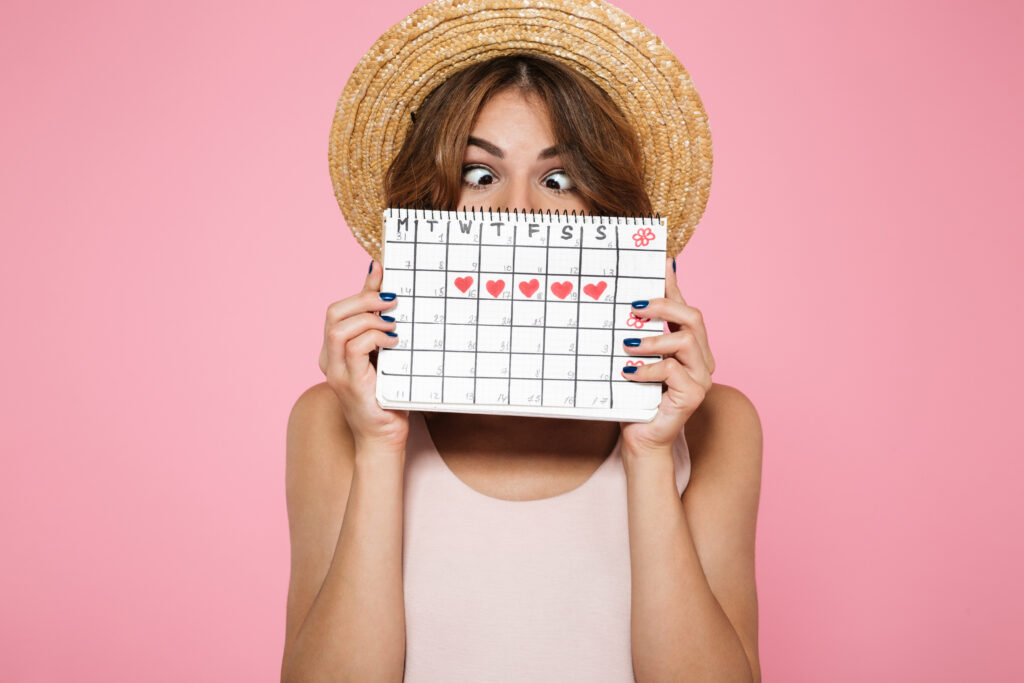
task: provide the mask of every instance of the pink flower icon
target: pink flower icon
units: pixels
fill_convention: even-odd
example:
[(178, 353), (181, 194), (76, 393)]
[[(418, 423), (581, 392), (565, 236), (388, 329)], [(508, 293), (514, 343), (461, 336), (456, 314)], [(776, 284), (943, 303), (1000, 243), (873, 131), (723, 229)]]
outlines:
[(650, 228), (643, 228), (636, 231), (633, 235), (634, 242), (636, 247), (646, 246), (656, 238), (653, 232)]
[(630, 327), (634, 327), (638, 329), (643, 328), (645, 323), (650, 321), (650, 318), (645, 318), (638, 316), (634, 313), (630, 313), (630, 315), (625, 324)]

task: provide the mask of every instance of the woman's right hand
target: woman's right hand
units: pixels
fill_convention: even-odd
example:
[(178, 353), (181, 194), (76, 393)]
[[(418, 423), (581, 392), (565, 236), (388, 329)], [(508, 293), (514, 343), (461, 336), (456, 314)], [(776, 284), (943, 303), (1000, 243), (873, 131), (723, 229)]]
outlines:
[(398, 338), (385, 334), (395, 330), (397, 323), (384, 320), (376, 313), (396, 306), (396, 300), (387, 301), (381, 298), (379, 291), (383, 274), (380, 264), (373, 260), (361, 292), (333, 303), (327, 309), (323, 346), (320, 353), (319, 365), (342, 405), (358, 449), (369, 446), (375, 449), (404, 451), (408, 432), (408, 412), (381, 408), (376, 401), (376, 369), (370, 361), (370, 355), (378, 346), (391, 347), (398, 343)]

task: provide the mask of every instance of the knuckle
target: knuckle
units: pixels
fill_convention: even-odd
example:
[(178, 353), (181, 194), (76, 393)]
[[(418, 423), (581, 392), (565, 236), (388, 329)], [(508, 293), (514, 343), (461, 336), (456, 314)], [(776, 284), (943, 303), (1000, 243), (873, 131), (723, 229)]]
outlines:
[(349, 340), (345, 345), (344, 350), (344, 354), (347, 360), (352, 361), (360, 355), (360, 348), (361, 346), (359, 342), (362, 335), (360, 335)]
[(342, 319), (347, 308), (349, 299), (343, 299), (334, 302), (329, 305), (327, 309), (326, 315), (327, 323), (336, 322)]
[(347, 337), (346, 333), (343, 327), (337, 324), (335, 324), (328, 329), (326, 334), (329, 342), (332, 346), (335, 345), (344, 344)]

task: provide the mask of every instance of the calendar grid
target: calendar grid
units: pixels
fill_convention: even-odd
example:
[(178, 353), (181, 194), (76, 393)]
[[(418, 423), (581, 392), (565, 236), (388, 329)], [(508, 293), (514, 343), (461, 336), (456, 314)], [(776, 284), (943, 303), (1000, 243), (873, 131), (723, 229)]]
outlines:
[[(623, 380), (628, 381), (632, 384), (640, 384), (651, 383), (662, 384), (662, 380)], [(420, 373), (412, 375), (415, 377), (428, 378), (439, 378), (441, 375)], [(604, 383), (606, 380), (602, 379), (582, 378), (580, 382)], [(470, 379), (474, 375), (461, 375), (453, 374), (447, 377)], [(523, 380), (534, 380), (538, 378), (530, 377), (512, 377), (512, 379)], [(503, 377), (493, 376), (484, 376), (485, 379), (504, 379)], [(384, 375), (392, 376), (396, 376), (396, 373), (383, 372)], [(399, 376), (406, 377), (405, 373)], [(568, 380), (559, 380), (563, 382)], [(503, 356), (505, 352), (501, 352)]]
[[(512, 350), (512, 334), (510, 330), (508, 346), (509, 346), (509, 378), (506, 397), (508, 405), (511, 405), (511, 392), (512, 388), (511, 384)], [(509, 308), (510, 312), (510, 327), (512, 327), (513, 320), (512, 313), (515, 295), (515, 276), (510, 274), (510, 295), (511, 299)], [(514, 274), (515, 270), (515, 260), (518, 232), (514, 224), (512, 227), (512, 273)]]
[[(415, 341), (415, 325), (410, 325), (410, 362), (409, 367), (410, 371), (409, 384), (409, 392), (408, 394), (410, 401), (413, 396), (413, 374), (415, 367), (414, 359)], [(415, 305), (416, 301), (415, 290), (415, 273), (413, 273), (413, 293), (410, 310), (410, 320), (415, 322)], [(418, 222), (414, 220), (413, 229), (413, 260), (415, 264), (415, 247), (417, 239), (418, 226)]]
[[(545, 275), (545, 273), (522, 271), (510, 272), (512, 271), (482, 271), (504, 276), (519, 275)], [(414, 268), (406, 268), (394, 267), (389, 270), (411, 272), (415, 271), (426, 272), (451, 272), (446, 269)], [(576, 273), (581, 277), (616, 277), (605, 273), (600, 274), (590, 273)], [(642, 275), (622, 275), (621, 278), (648, 279), (653, 279), (652, 276)]]
[[(545, 360), (547, 355), (546, 350), (547, 328), (547, 305), (548, 301), (547, 292), (547, 288), (550, 284), (546, 284), (545, 293), (543, 304), (543, 308), (544, 312), (543, 316), (544, 324), (542, 335), (541, 382), (541, 388), (540, 405), (544, 406), (544, 393), (545, 383), (543, 378), (545, 377)], [(550, 273), (550, 233), (546, 239), (545, 262), (545, 273)]]
[[(448, 324), (447, 297), (448, 267), (450, 239), (446, 233), (445, 242), (445, 257), (444, 261), (445, 269), (445, 301), (443, 302), (442, 329), (442, 349), (446, 349), (446, 333)], [(442, 354), (442, 377), (445, 377), (445, 354)], [(442, 404), (444, 401), (444, 382), (442, 379), (440, 395)]]
[[(473, 401), (476, 402), (477, 394), (477, 383), (479, 356), (479, 331), (481, 290), (480, 283), (480, 279), (482, 248), (483, 237), (482, 232), (477, 237), (477, 244), (478, 248), (477, 263), (476, 290), (477, 294), (476, 301), (476, 316), (474, 322), (476, 324), (474, 344), (473, 348), (474, 354), (474, 378)], [(450, 237), (445, 238), (450, 240)]]
[[(618, 281), (620, 268), (619, 264), (621, 249), (621, 230), (616, 226), (616, 239), (615, 243), (616, 253), (616, 263), (613, 290), (613, 301), (618, 303)], [(609, 355), (609, 409), (614, 408), (614, 387), (613, 383), (614, 369), (614, 359), (615, 349), (611, 347)], [(614, 330), (612, 336), (612, 344), (614, 347), (615, 339)], [(615, 320), (613, 316), (613, 331), (615, 324)]]
[[(591, 229), (574, 221), (551, 222), (539, 236), (535, 224), (475, 223), (434, 220), (410, 211), (406, 216), (388, 212), (386, 246), (395, 245), (386, 268), (396, 278), (394, 291), (409, 296), (407, 311), (397, 314), (406, 331), (405, 356), (393, 355), (377, 374), (388, 378), (378, 390), (378, 401), (421, 404), (423, 409), (436, 405), (493, 407), (500, 414), (506, 407), (594, 417), (609, 409), (630, 420), (649, 413), (651, 393), (634, 391), (635, 385), (660, 384), (616, 376), (616, 362), (624, 356), (618, 344), (624, 334), (645, 337), (656, 332), (636, 320), (628, 300), (649, 296), (658, 282), (651, 257), (639, 255), (663, 250), (665, 224), (617, 218)], [(417, 217), (429, 228), (421, 241)], [(537, 296), (535, 276), (545, 283)], [(654, 234), (634, 226), (657, 226)], [(620, 277), (623, 285), (623, 301), (619, 300)], [(566, 289), (576, 297), (575, 310)], [(499, 395), (504, 381), (506, 397)], [(475, 264), (471, 247), (477, 246)], [(482, 297), (487, 282), (489, 297)], [(512, 234), (500, 232), (508, 225)], [(655, 360), (659, 356), (635, 356)]]
[[(519, 351), (516, 355), (553, 356), (563, 356), (574, 357), (578, 354), (572, 353), (548, 352), (536, 351), (532, 352), (526, 351)], [(443, 350), (439, 349), (420, 349), (421, 352), (428, 351), (438, 353), (446, 352), (447, 353), (458, 353), (460, 352), (448, 349)], [(478, 351), (477, 354), (489, 354), (506, 356), (508, 352), (502, 351)], [(646, 356), (631, 354), (631, 357), (640, 358), (661, 358), (653, 355)], [(557, 329), (567, 329), (569, 328), (551, 327), (545, 328), (537, 327), (533, 329), (544, 329), (548, 330)], [(383, 374), (398, 374), (405, 377), (405, 373), (392, 373), (385, 370)], [(519, 378), (522, 379), (532, 379), (530, 378)], [(589, 328), (593, 330), (599, 328)]]
[[(579, 346), (579, 322), (581, 318), (582, 289), (577, 288), (577, 293), (576, 334), (576, 338), (575, 345), (573, 349), (576, 353), (574, 367), (573, 377), (574, 381), (573, 394), (573, 406), (577, 406), (578, 392), (579, 360), (580, 347)], [(577, 268), (577, 273), (580, 277), (579, 282), (582, 282), (582, 257), (584, 250), (582, 234), (581, 233), (580, 240), (579, 256)]]

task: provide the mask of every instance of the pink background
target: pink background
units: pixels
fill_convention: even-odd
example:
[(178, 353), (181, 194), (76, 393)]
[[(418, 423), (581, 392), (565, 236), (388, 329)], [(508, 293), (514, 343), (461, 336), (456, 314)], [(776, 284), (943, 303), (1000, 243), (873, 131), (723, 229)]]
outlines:
[[(346, 229), (332, 193), (326, 161), (328, 129), (344, 80), (373, 40), (417, 5), (410, 0), (364, 3), (18, 2), (0, 8), (2, 115), (0, 294), (4, 319), (0, 500), (0, 678), (6, 681), (273, 681), (279, 676), (289, 559), (284, 487), (284, 436), (288, 411), (300, 392), (323, 379), (316, 365), (326, 306), (360, 288), (368, 259)], [(1001, 2), (661, 3), (621, 0), (622, 7), (655, 28), (686, 65), (705, 101), (714, 137), (715, 173), (708, 213), (678, 262), (683, 295), (704, 313), (718, 365), (715, 380), (743, 390), (758, 407), (766, 433), (757, 554), (762, 667), (771, 682), (1016, 680), (1024, 635), (1021, 436), (1021, 153), (1021, 5)]]

